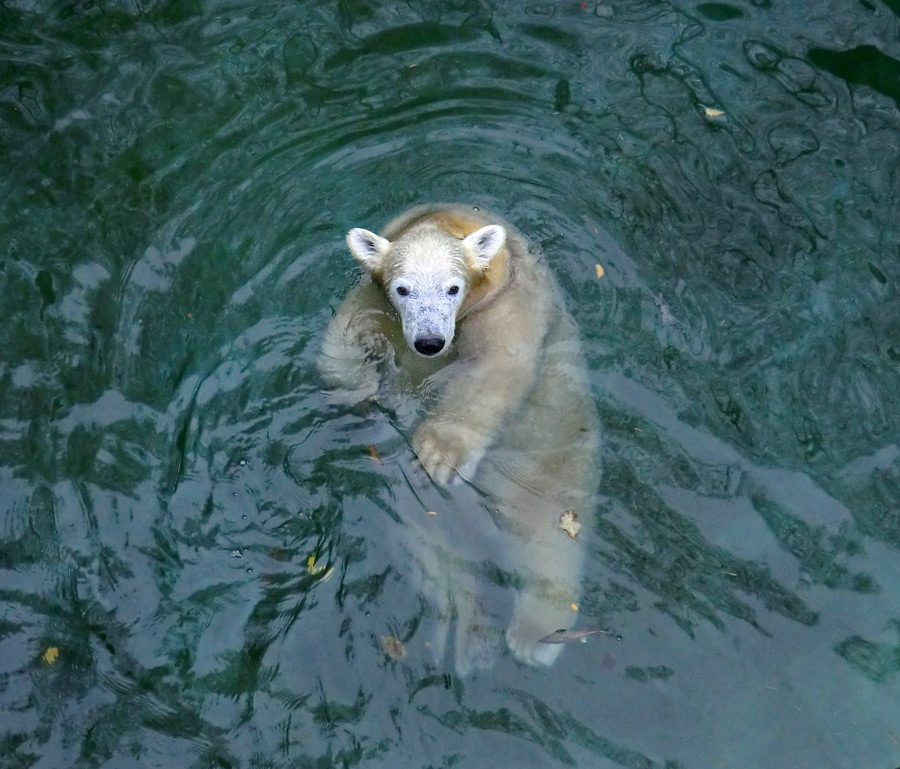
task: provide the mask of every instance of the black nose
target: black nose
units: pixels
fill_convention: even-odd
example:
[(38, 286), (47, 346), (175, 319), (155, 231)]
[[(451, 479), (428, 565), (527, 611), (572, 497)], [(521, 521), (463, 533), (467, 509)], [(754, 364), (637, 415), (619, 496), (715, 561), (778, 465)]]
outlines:
[(414, 345), (416, 351), (423, 355), (430, 356), (436, 355), (442, 351), (445, 345), (444, 338), (437, 336), (416, 339)]

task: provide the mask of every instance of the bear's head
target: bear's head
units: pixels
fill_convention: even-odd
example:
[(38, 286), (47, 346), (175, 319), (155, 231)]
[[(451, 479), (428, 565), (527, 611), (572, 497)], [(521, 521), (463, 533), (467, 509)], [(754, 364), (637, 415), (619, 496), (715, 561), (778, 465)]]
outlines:
[(457, 320), (473, 287), (480, 283), (495, 257), (503, 250), (506, 240), (505, 229), (498, 225), (484, 226), (461, 239), (430, 223), (415, 226), (401, 233), (393, 242), (364, 229), (354, 228), (347, 234), (347, 243), (353, 255), (367, 272), (379, 283), (399, 315), (404, 336), (411, 349), (421, 355), (429, 357), (445, 354), (449, 350), (455, 334)]

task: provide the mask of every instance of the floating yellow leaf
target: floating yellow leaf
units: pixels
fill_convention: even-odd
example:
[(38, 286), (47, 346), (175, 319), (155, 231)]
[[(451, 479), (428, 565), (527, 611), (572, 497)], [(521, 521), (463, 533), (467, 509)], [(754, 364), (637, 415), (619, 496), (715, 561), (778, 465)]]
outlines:
[(396, 661), (403, 659), (406, 655), (406, 650), (404, 645), (398, 638), (391, 636), (383, 636), (380, 640), (382, 649), (389, 658)]
[(434, 511), (427, 511), (426, 514), (429, 515), (436, 515), (438, 514)]
[(310, 575), (315, 576), (320, 574), (326, 570), (326, 565), (316, 565), (316, 553), (309, 556), (307, 563), (307, 571)]
[(577, 513), (573, 510), (568, 510), (560, 516), (560, 528), (564, 530), (572, 539), (576, 538), (582, 526), (581, 524), (577, 522)]
[(52, 665), (56, 662), (58, 658), (60, 653), (58, 647), (49, 647), (42, 656), (42, 660), (48, 665)]
[(605, 272), (604, 268), (599, 264), (596, 264), (595, 267), (596, 271), (596, 275), (598, 279), (602, 278), (604, 276)]
[(717, 109), (703, 106), (704, 112), (707, 117), (718, 117), (724, 115), (724, 111)]
[(378, 464), (382, 464), (382, 459), (381, 461), (380, 455), (377, 449), (373, 444), (368, 447), (369, 454), (371, 459)]
[(578, 611), (579, 609), (578, 605), (574, 603), (571, 604), (571, 609), (574, 611)]

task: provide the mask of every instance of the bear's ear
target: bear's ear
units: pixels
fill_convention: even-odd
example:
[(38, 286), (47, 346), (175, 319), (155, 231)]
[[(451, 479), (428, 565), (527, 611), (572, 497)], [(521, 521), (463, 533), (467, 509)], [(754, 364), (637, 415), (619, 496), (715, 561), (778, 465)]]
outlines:
[(468, 235), (462, 242), (462, 247), (469, 261), (471, 267), (477, 270), (485, 270), (490, 262), (501, 250), (505, 243), (506, 234), (504, 228), (498, 225), (488, 225)]
[(362, 228), (354, 228), (348, 232), (346, 239), (347, 244), (352, 254), (363, 266), (369, 273), (376, 273), (380, 271), (385, 257), (389, 252), (391, 245), (390, 241)]

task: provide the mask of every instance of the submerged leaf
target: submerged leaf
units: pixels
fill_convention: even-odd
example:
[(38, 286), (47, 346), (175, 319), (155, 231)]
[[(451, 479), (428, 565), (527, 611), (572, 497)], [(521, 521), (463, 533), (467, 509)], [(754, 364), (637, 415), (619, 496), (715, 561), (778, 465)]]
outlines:
[(382, 649), (389, 658), (396, 661), (403, 659), (406, 655), (406, 650), (404, 645), (398, 638), (391, 636), (383, 636), (380, 641)]
[(592, 629), (570, 630), (559, 630), (549, 634), (540, 639), (538, 643), (553, 644), (557, 644), (570, 642), (581, 639), (594, 634), (601, 634), (608, 635), (607, 631), (599, 628)]

